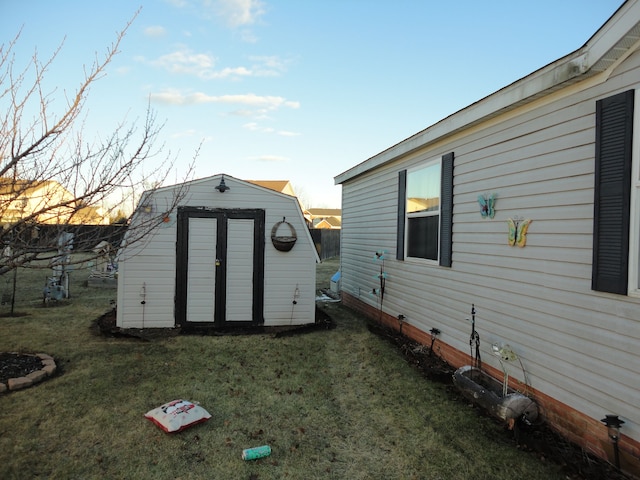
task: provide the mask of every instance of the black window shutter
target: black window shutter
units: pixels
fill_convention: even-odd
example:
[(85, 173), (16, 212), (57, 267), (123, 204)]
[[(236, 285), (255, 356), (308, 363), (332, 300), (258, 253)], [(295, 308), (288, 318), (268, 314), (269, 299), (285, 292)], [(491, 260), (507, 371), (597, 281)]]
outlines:
[(634, 91), (630, 90), (596, 102), (596, 134), (594, 204), (594, 219), (592, 285), (593, 290), (627, 295), (628, 275), (630, 202)]
[(398, 173), (398, 193), (397, 216), (397, 233), (396, 256), (396, 260), (404, 260), (405, 229), (406, 205), (406, 183), (407, 171), (403, 170)]
[(440, 237), (440, 251), (439, 262), (440, 266), (451, 267), (452, 263), (452, 238), (453, 216), (453, 167), (454, 155), (452, 151), (442, 157), (441, 174)]

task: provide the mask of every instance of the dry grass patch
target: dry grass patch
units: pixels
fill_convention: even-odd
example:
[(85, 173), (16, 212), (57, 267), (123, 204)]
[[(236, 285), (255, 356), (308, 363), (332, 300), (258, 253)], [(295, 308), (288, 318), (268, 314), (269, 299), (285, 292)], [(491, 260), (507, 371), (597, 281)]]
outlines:
[[(67, 478), (294, 479), (544, 479), (565, 478), (558, 466), (541, 462), (533, 455), (514, 448), (500, 425), (454, 399), (445, 385), (428, 382), (388, 342), (369, 332), (363, 319), (335, 303), (321, 306), (337, 323), (336, 329), (280, 338), (267, 334), (239, 336), (178, 336), (148, 341), (98, 336), (90, 330), (91, 322), (107, 310), (115, 292), (86, 289), (79, 271), (75, 276), (74, 296), (67, 306), (44, 309), (23, 304), (29, 316), (4, 319), (0, 351), (44, 351), (56, 357), (64, 373), (31, 389), (0, 396), (0, 478)], [(176, 434), (165, 434), (142, 415), (149, 410), (177, 397), (198, 402), (213, 415), (208, 422)], [(242, 449), (269, 443), (273, 453), (267, 458), (249, 462), (241, 460)], [(336, 260), (320, 265), (320, 287), (337, 268)]]

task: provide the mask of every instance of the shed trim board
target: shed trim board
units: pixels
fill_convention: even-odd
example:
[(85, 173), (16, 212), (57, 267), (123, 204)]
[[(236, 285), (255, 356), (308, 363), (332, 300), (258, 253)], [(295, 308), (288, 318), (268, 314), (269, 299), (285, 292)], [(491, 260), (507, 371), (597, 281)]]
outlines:
[[(478, 312), (476, 329), (481, 338), (483, 366), (501, 378), (501, 365), (490, 347), (508, 342), (526, 369), (510, 368), (511, 386), (527, 389), (541, 403), (548, 423), (590, 452), (611, 460), (611, 444), (600, 418), (612, 413), (624, 420), (620, 442), (622, 466), (640, 475), (640, 319), (640, 111), (640, 0), (628, 0), (583, 47), (343, 172), (334, 178), (342, 187), (341, 287), (343, 303), (398, 329), (398, 317), (403, 317), (403, 332), (422, 342), (430, 342), (430, 329), (440, 330), (435, 350), (456, 367), (473, 362), (469, 351), (470, 311), (473, 304)], [(434, 261), (433, 255), (412, 255), (407, 247), (413, 234), (404, 224), (417, 200), (406, 186), (408, 173), (426, 170), (430, 162), (451, 153), (453, 162), (451, 237), (441, 236), (441, 252), (450, 243), (452, 256)], [(386, 251), (384, 304), (374, 295), (376, 267), (371, 258), (377, 251)], [(444, 188), (439, 195), (419, 197), (425, 211), (447, 200)], [(447, 233), (449, 219), (438, 227), (431, 222), (429, 235)], [(495, 198), (490, 213), (482, 203)]]
[[(232, 326), (254, 326), (263, 324), (265, 211), (257, 209), (211, 209), (188, 207), (178, 208), (176, 268), (176, 324), (185, 329), (189, 329), (214, 325), (220, 328)], [(197, 220), (212, 224), (214, 242), (206, 242), (203, 249), (194, 248), (195, 239), (190, 241), (191, 232), (197, 225)], [(246, 245), (229, 242), (229, 231), (235, 225), (239, 225), (239, 220), (249, 220), (252, 224), (245, 233), (249, 234), (250, 244)], [(193, 307), (190, 297), (195, 299), (204, 295), (204, 313), (189, 312)], [(233, 297), (242, 296), (242, 299), (228, 297), (227, 282), (244, 283), (246, 287), (240, 291), (234, 289)], [(243, 260), (250, 260), (239, 277), (233, 278), (240, 269)], [(195, 278), (190, 273), (190, 268), (194, 273), (204, 266), (207, 271)], [(232, 262), (233, 268), (227, 269), (231, 254), (236, 262)], [(246, 234), (238, 238), (247, 238)]]

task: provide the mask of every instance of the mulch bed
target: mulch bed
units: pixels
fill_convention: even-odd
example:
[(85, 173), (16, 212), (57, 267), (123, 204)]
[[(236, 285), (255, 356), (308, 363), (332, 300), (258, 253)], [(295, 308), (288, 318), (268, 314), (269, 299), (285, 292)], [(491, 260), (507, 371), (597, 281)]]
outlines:
[(23, 377), (35, 371), (42, 369), (42, 360), (38, 357), (33, 355), (14, 353), (0, 353), (0, 383), (7, 383), (8, 379)]
[(308, 333), (319, 330), (326, 330), (336, 328), (333, 320), (324, 312), (316, 307), (316, 314), (315, 323), (298, 326), (272, 327), (255, 326), (245, 327), (232, 327), (225, 329), (213, 328), (209, 327), (185, 331), (179, 328), (151, 328), (141, 329), (133, 328), (123, 329), (116, 326), (116, 310), (114, 309), (106, 313), (94, 321), (91, 328), (95, 334), (117, 337), (128, 337), (147, 341), (155, 339), (185, 334), (216, 335), (238, 335), (270, 333), (277, 337), (283, 337)]
[[(552, 430), (549, 426), (542, 422), (534, 425), (518, 420), (511, 431), (505, 424), (504, 435), (516, 448), (535, 453), (543, 461), (551, 461), (561, 466), (569, 479), (574, 480), (631, 480), (634, 478), (624, 474), (607, 462), (588, 453), (578, 446), (568, 441)], [(449, 365), (432, 351), (431, 347), (422, 345), (412, 340), (395, 330), (371, 321), (368, 325), (369, 330), (395, 345), (404, 356), (408, 363), (417, 369), (428, 379), (446, 384), (448, 392), (453, 399), (469, 405), (468, 401), (453, 384), (452, 377), (455, 369)], [(473, 405), (479, 415), (490, 416), (487, 412)], [(492, 417), (496, 422), (500, 421)]]

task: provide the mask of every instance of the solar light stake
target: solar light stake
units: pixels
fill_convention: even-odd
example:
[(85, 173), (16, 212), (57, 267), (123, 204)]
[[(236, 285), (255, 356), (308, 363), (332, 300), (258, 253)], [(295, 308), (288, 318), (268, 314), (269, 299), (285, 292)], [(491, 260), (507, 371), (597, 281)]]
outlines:
[(435, 328), (430, 329), (431, 340), (431, 344), (429, 350), (429, 356), (431, 356), (432, 355), (434, 343), (438, 335), (441, 333), (439, 329)]
[(607, 432), (609, 437), (613, 442), (613, 446), (615, 463), (615, 467), (620, 470), (619, 450), (618, 445), (620, 432), (620, 428), (625, 422), (616, 415), (610, 414), (606, 414), (604, 419), (600, 420), (605, 424), (607, 428)]
[(397, 317), (399, 324), (399, 330), (402, 335), (402, 327), (404, 322), (406, 318), (403, 314), (399, 314)]

